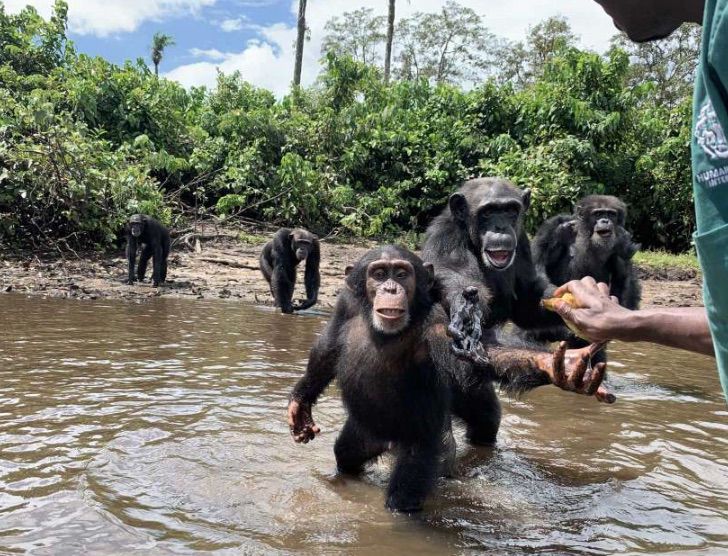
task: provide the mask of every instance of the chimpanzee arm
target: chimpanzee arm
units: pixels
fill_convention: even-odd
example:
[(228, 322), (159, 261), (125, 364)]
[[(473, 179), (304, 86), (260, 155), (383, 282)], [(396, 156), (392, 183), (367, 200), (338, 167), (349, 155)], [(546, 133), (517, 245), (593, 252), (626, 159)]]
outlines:
[(318, 240), (313, 240), (306, 262), (304, 280), (307, 297), (305, 301), (293, 306), (294, 310), (303, 310), (311, 307), (316, 304), (320, 285), (320, 273), (319, 269), (320, 263), (320, 246)]
[(135, 278), (135, 261), (137, 249), (137, 241), (135, 237), (129, 232), (127, 236), (127, 245), (126, 252), (128, 263), (128, 283), (133, 285)]
[(296, 442), (306, 443), (314, 439), (320, 430), (313, 420), (312, 413), (312, 405), (316, 403), (319, 396), (335, 377), (340, 351), (337, 335), (341, 334), (340, 328), (346, 322), (347, 316), (343, 306), (345, 302), (340, 299), (334, 316), (322, 334), (311, 349), (305, 374), (295, 385), (291, 394), (288, 409), (288, 422), (291, 434)]
[(517, 266), (515, 270), (514, 299), (512, 307), (511, 320), (518, 326), (524, 329), (540, 329), (552, 327), (563, 327), (563, 320), (557, 315), (541, 307), (541, 300), (545, 297), (550, 297), (555, 289), (543, 276), (538, 273), (532, 261), (527, 238), (520, 238), (518, 248), (519, 252), (515, 262)]

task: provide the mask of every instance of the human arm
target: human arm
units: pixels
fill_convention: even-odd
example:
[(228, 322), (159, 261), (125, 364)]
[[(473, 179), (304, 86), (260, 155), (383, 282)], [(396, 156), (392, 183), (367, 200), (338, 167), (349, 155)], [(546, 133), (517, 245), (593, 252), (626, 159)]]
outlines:
[(569, 282), (557, 289), (554, 295), (558, 297), (568, 292), (575, 296), (576, 308), (563, 301), (556, 301), (554, 307), (557, 313), (563, 318), (573, 323), (583, 334), (586, 339), (597, 342), (615, 339), (628, 342), (645, 341), (698, 353), (714, 356), (713, 344), (704, 307), (672, 308), (658, 308), (638, 310), (629, 310), (619, 305), (609, 294), (609, 287), (605, 284), (597, 284), (593, 278), (587, 277), (581, 280)]

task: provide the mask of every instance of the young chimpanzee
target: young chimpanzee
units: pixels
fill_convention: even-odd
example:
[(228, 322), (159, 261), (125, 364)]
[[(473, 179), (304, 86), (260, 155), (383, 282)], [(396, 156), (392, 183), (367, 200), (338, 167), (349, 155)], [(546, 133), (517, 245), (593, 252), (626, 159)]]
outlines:
[(600, 364), (587, 374), (587, 363), (592, 347), (567, 351), (562, 344), (554, 354), (521, 348), (509, 348), (494, 344), (487, 346), (484, 357), (461, 359), (454, 354), (447, 333), (448, 317), (438, 302), (440, 289), (435, 280), (432, 267), (403, 247), (387, 246), (369, 251), (352, 267), (347, 268), (346, 288), (339, 296), (333, 316), (311, 350), (306, 373), (293, 388), (288, 409), (288, 422), (295, 442), (305, 442), (313, 439), (320, 430), (312, 419), (312, 406), (329, 383), (337, 376), (348, 417), (334, 447), (337, 466), (342, 473), (359, 474), (366, 463), (391, 448), (397, 453), (397, 460), (389, 482), (386, 504), (391, 510), (419, 511), (436, 480), (441, 464), (454, 458), (454, 443), (451, 430), (451, 414), (461, 418), (466, 423), (469, 441), (480, 443), (493, 443), (500, 421), (500, 409), (492, 383), (499, 383), (509, 390), (519, 392), (549, 383), (590, 396), (598, 390), (606, 367)]
[(461, 294), (466, 287), (477, 287), (484, 312), (483, 327), (487, 329), (510, 320), (522, 328), (529, 329), (544, 326), (558, 326), (562, 322), (558, 316), (541, 308), (539, 301), (553, 289), (537, 271), (532, 260), (529, 241), (523, 226), (524, 214), (529, 205), (531, 191), (518, 189), (507, 180), (498, 178), (481, 178), (467, 181), (450, 197), (449, 204), (428, 228), (422, 253), (424, 260), (433, 263), (436, 275), (444, 289), (444, 303), (448, 309), (451, 304), (462, 301)]
[(141, 214), (135, 214), (129, 218), (127, 226), (127, 248), (126, 252), (128, 261), (128, 283), (133, 284), (135, 280), (134, 268), (137, 249), (140, 245), (144, 246), (140, 255), (136, 277), (139, 282), (143, 282), (149, 258), (153, 258), (153, 265), (152, 282), (155, 287), (166, 280), (167, 270), (167, 260), (170, 249), (170, 236), (166, 227), (152, 217)]
[(595, 280), (609, 284), (611, 294), (617, 297), (622, 305), (630, 309), (638, 309), (641, 288), (631, 261), (639, 246), (632, 241), (631, 236), (625, 229), (626, 205), (616, 197), (604, 195), (589, 195), (578, 202), (573, 215), (557, 215), (543, 223), (534, 239), (534, 257), (537, 264), (554, 284), (559, 286), (571, 280), (592, 276)]
[[(320, 248), (318, 239), (316, 235), (304, 229), (294, 229), (282, 228), (277, 231), (272, 240), (266, 243), (260, 256), (260, 268), (263, 275), (269, 284), (276, 306), (280, 306), (282, 313), (288, 313), (309, 308), (317, 302), (320, 280), (319, 266), (320, 262)], [(307, 298), (292, 305), (292, 300), (296, 276), (296, 266), (305, 259), (306, 265), (304, 279)]]

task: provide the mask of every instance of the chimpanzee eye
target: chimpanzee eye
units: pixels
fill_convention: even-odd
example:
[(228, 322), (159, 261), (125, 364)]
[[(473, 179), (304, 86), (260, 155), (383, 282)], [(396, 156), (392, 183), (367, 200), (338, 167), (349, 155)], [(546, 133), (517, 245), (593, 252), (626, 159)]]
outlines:
[(407, 278), (409, 273), (406, 270), (402, 269), (397, 271), (396, 276), (399, 279), (403, 279)]
[(380, 281), (384, 279), (386, 275), (385, 271), (382, 269), (376, 269), (372, 274), (372, 275), (376, 280)]

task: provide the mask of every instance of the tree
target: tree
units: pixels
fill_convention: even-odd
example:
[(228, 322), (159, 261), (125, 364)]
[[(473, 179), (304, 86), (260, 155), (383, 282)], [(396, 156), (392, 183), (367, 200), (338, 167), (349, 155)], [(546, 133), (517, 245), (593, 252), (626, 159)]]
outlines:
[(306, 31), (306, 22), (305, 17), (307, 0), (299, 0), (299, 6), (297, 22), (297, 34), (295, 56), (294, 76), (293, 81), (294, 86), (300, 86), (302, 66), (303, 50), (304, 42)]
[(631, 42), (623, 33), (612, 38), (612, 46), (626, 51), (630, 57), (631, 64), (628, 76), (628, 84), (633, 87), (649, 82), (654, 84), (652, 99), (671, 108), (676, 106), (685, 98), (691, 96), (695, 74), (700, 55), (701, 27), (695, 24), (685, 24), (670, 36), (662, 40), (639, 44)]
[(518, 88), (522, 88), (538, 79), (543, 73), (548, 63), (567, 49), (575, 47), (577, 42), (577, 36), (573, 33), (567, 20), (560, 16), (552, 16), (530, 28), (525, 44), (520, 41), (516, 42), (502, 41), (498, 49), (498, 54), (495, 58), (496, 74), (497, 79), (502, 82), (510, 82)]
[(322, 54), (334, 53), (339, 56), (345, 54), (349, 55), (354, 59), (363, 63), (372, 64), (375, 59), (378, 47), (386, 37), (381, 31), (385, 18), (381, 16), (374, 16), (372, 8), (362, 8), (351, 12), (346, 12), (340, 17), (333, 18), (326, 23), (325, 28), (327, 34), (322, 41)]
[(401, 78), (406, 79), (424, 77), (436, 83), (454, 83), (477, 80), (490, 64), (488, 59), (489, 45), (496, 40), (484, 25), (481, 16), (471, 9), (449, 0), (439, 13), (415, 13), (411, 18), (401, 21), (398, 32), (400, 48), (398, 59), (400, 66), (398, 72)]
[(166, 47), (175, 45), (174, 39), (169, 35), (160, 32), (156, 32), (153, 37), (151, 48), (151, 58), (155, 67), (155, 75), (158, 76), (158, 69), (162, 59)]
[(385, 55), (384, 78), (385, 83), (388, 83), (390, 78), (390, 73), (394, 32), (395, 10), (395, 0), (389, 0), (389, 4), (387, 26), (386, 49)]

